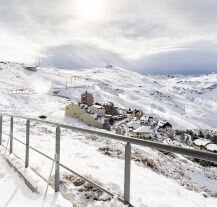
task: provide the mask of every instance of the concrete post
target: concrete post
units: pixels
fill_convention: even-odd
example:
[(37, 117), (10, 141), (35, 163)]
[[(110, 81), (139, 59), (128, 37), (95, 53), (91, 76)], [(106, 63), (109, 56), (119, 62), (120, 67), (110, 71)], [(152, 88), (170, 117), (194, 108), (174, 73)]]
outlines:
[(60, 132), (61, 134), (60, 128), (58, 125), (56, 128), (56, 149), (55, 164), (55, 192), (58, 192), (59, 191), (60, 183), (60, 167), (59, 163), (60, 159)]
[(29, 167), (29, 145), (30, 131), (30, 120), (27, 120), (26, 125), (26, 147), (25, 162), (25, 168)]
[(125, 148), (125, 164), (124, 181), (124, 204), (130, 204), (130, 182), (131, 166), (131, 144), (128, 142)]
[(10, 122), (10, 154), (13, 153), (13, 117), (11, 117)]

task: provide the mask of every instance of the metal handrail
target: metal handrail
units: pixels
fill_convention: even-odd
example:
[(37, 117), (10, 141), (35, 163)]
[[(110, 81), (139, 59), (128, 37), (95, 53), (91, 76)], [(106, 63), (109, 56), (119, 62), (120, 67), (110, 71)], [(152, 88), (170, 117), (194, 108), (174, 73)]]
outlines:
[[(36, 118), (5, 114), (0, 114), (0, 146), (2, 143), (2, 135), (3, 133), (7, 135), (10, 137), (10, 153), (14, 152), (13, 151), (13, 139), (14, 139), (24, 145), (26, 145), (26, 160), (25, 167), (29, 167), (29, 149), (31, 149), (52, 161), (54, 161), (54, 159), (42, 152), (29, 145), (30, 121), (34, 121), (51, 125), (56, 126), (56, 155), (58, 158), (55, 162), (56, 166), (55, 175), (55, 191), (59, 191), (59, 185), (60, 181), (59, 176), (59, 167), (61, 167), (76, 175), (95, 186), (97, 188), (105, 192), (111, 196), (116, 195), (111, 192), (87, 178), (74, 171), (66, 166), (59, 162), (60, 154), (60, 128), (69, 129), (78, 132), (96, 135), (101, 137), (105, 137), (105, 138), (123, 142), (127, 143), (125, 147), (125, 153), (124, 188), (124, 199), (118, 197), (118, 200), (125, 204), (129, 204), (129, 206), (133, 206), (130, 203), (130, 189), (131, 153), (131, 144), (146, 147), (152, 148), (163, 151), (168, 152), (176, 153), (204, 160), (212, 161), (213, 162), (217, 162), (217, 154), (215, 153), (199, 151), (190, 149), (173, 146), (155, 142), (132, 138), (124, 136), (117, 135), (106, 132), (97, 131), (83, 128), (75, 127), (55, 122), (37, 119)], [(13, 118), (15, 118), (27, 120), (26, 129), (26, 144), (13, 136)], [(6, 116), (11, 118), (10, 122), (10, 135), (3, 132), (2, 127), (3, 119), (2, 121), (2, 116)]]
[[(115, 196), (115, 194), (111, 192), (87, 178), (74, 171), (63, 164), (61, 163), (58, 164), (63, 168), (79, 177), (84, 180), (88, 182), (97, 188), (113, 197)], [(54, 161), (55, 160), (51, 157), (40, 151), (33, 147), (29, 145), (28, 147), (39, 154), (43, 156), (52, 161)], [(13, 139), (20, 143), (21, 144), (25, 145), (27, 144), (17, 138), (13, 136)], [(31, 119), (29, 120), (36, 121), (37, 121), (45, 123), (45, 121), (36, 119)], [(122, 198), (118, 197), (116, 198), (123, 203), (124, 203), (124, 200)], [(6, 133), (2, 131), (2, 134), (6, 135), (10, 137), (10, 134)], [(25, 119), (24, 117), (20, 117), (14, 116), (12, 117), (18, 118)], [(48, 184), (48, 181), (44, 179), (41, 175), (38, 176), (42, 177)], [(49, 124), (51, 123), (46, 121), (47, 124)], [(19, 157), (13, 153), (16, 156), (20, 159), (22, 159)], [(6, 116), (11, 117), (8, 115), (3, 115)], [(57, 126), (56, 122), (55, 124), (52, 124)], [(7, 148), (3, 145), (0, 146), (4, 146), (2, 147)], [(131, 203), (130, 206), (132, 206)], [(9, 149), (8, 150), (9, 152)]]
[(69, 129), (73, 131), (75, 131), (83, 133), (91, 134), (103, 137), (110, 139), (113, 139), (119, 141), (133, 144), (145, 147), (153, 148), (158, 150), (180, 154), (200, 159), (215, 162), (217, 162), (217, 154), (215, 153), (209, 152), (205, 152), (197, 150), (190, 149), (159, 143), (151, 141), (143, 140), (134, 138), (130, 138), (130, 137), (113, 134), (106, 132), (97, 131), (89, 129), (76, 127), (59, 123), (50, 121), (42, 120), (34, 118), (15, 115), (3, 114), (1, 115), (11, 117), (22, 119), (39, 122), (51, 125), (58, 126), (62, 128)]
[[(103, 191), (112, 196), (115, 196), (115, 194), (110, 192), (104, 188), (99, 185), (95, 183), (89, 179), (83, 176), (72, 170), (66, 166), (64, 164), (60, 163), (60, 166), (70, 172), (81, 178), (90, 183), (99, 189)], [(53, 158), (38, 150), (31, 146), (29, 146), (29, 148), (41, 155), (52, 161), (54, 161), (54, 159)], [(21, 144), (26, 145), (25, 143), (21, 141), (17, 138), (13, 137), (15, 140)], [(122, 202), (124, 202), (124, 200), (120, 198), (117, 199), (121, 201)], [(10, 136), (9, 134), (2, 132), (4, 134), (8, 136)], [(2, 147), (7, 148), (3, 145), (0, 146), (4, 146)], [(20, 157), (17, 158), (21, 159)], [(46, 182), (48, 182), (47, 179)]]

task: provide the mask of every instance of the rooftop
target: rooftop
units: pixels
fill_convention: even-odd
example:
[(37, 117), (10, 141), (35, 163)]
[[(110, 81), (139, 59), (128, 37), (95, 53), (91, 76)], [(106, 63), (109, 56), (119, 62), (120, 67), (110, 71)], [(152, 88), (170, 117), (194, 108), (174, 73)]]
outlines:
[(195, 140), (194, 139), (193, 144), (194, 144), (198, 146), (205, 146), (211, 142), (210, 140), (202, 138), (200, 138)]
[(104, 109), (104, 107), (100, 105), (91, 105), (94, 107), (98, 109)]
[(211, 143), (210, 143), (206, 145), (206, 148), (208, 151), (217, 152), (217, 144)]
[(140, 127), (138, 129), (134, 130), (134, 132), (138, 132), (143, 133), (141, 132), (146, 133), (150, 133), (150, 127), (148, 126), (144, 126)]

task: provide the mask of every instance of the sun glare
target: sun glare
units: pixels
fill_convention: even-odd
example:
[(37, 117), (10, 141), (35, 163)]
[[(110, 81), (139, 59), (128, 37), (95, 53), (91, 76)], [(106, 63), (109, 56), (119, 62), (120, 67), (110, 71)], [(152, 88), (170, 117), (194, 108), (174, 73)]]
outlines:
[(100, 19), (103, 15), (104, 6), (103, 4), (103, 0), (77, 0), (76, 3), (76, 12), (79, 18), (86, 20), (96, 20)]

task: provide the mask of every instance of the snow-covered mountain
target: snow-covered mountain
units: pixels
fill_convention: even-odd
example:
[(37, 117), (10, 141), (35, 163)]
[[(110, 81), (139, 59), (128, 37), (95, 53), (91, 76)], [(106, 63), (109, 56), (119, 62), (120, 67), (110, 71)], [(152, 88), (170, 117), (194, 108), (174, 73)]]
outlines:
[[(0, 110), (4, 112), (28, 114), (34, 116), (44, 114), (51, 118), (58, 118), (63, 112), (64, 106), (71, 101), (80, 101), (80, 94), (87, 90), (93, 93), (96, 102), (106, 102), (110, 101), (119, 107), (135, 109), (133, 108), (141, 109), (148, 114), (152, 114), (162, 119), (166, 119), (173, 124), (173, 128), (217, 128), (217, 74), (213, 74), (197, 76), (156, 76), (144, 75), (124, 69), (116, 67), (110, 68), (98, 68), (78, 70), (62, 70), (50, 68), (39, 68), (37, 72), (26, 71), (22, 65), (10, 63), (0, 63), (0, 91), (1, 97)], [(53, 92), (58, 95), (54, 97)]]
[[(51, 68), (39, 68), (37, 72), (27, 71), (22, 65), (13, 63), (0, 63), (0, 111), (5, 113), (26, 115), (36, 117), (42, 114), (48, 116), (48, 119), (81, 127), (88, 127), (74, 118), (65, 117), (64, 112), (65, 105), (71, 102), (80, 100), (80, 94), (87, 90), (93, 93), (96, 102), (106, 102), (111, 101), (120, 107), (142, 109), (145, 113), (149, 113), (171, 122), (176, 128), (194, 128), (199, 126), (205, 128), (216, 128), (217, 119), (216, 114), (217, 74), (212, 74), (195, 77), (189, 76), (146, 76), (121, 68), (99, 68), (79, 70), (62, 70)], [(217, 180), (216, 176), (217, 168), (213, 167), (204, 167), (180, 155), (163, 153), (157, 150), (132, 146), (132, 162), (131, 201), (137, 207), (187, 206), (192, 207), (213, 207), (217, 205)], [(124, 144), (120, 142), (67, 130), (62, 130), (61, 143), (61, 162), (69, 167), (117, 194), (123, 197)], [(85, 207), (89, 206), (102, 207), (117, 206), (110, 203), (109, 196), (94, 188), (84, 181), (62, 169), (61, 170), (61, 192), (76, 206)], [(30, 139), (31, 145), (54, 158), (54, 149), (55, 143), (54, 134), (55, 130), (53, 126), (37, 123), (31, 124), (31, 135)], [(30, 151), (30, 165), (33, 170), (47, 178), (50, 172), (51, 162), (40, 155)], [(14, 133), (21, 141), (25, 142), (25, 121), (16, 119), (14, 126)], [(8, 144), (8, 137), (5, 133), (9, 132), (9, 119), (4, 116), (3, 131), (3, 145)], [(25, 147), (19, 144), (14, 144), (14, 151), (19, 157), (24, 158)], [(19, 165), (20, 160), (16, 161)]]

